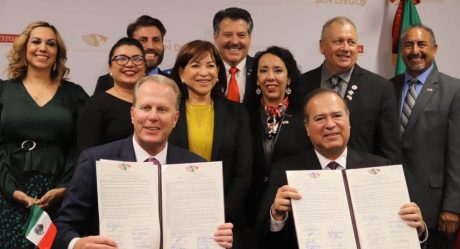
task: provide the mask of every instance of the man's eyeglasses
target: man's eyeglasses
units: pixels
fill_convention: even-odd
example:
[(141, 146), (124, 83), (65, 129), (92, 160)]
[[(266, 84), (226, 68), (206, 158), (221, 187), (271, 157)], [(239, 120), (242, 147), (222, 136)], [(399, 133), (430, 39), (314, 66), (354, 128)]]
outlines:
[(125, 55), (117, 55), (112, 58), (112, 61), (114, 61), (120, 66), (124, 66), (128, 64), (129, 60), (131, 60), (134, 65), (139, 66), (144, 64), (145, 62), (144, 56), (140, 55), (135, 55), (130, 57)]

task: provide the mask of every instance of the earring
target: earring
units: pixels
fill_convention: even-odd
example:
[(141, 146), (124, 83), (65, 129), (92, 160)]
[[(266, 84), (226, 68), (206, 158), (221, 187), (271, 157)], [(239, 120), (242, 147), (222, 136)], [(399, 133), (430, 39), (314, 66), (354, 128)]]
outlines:
[(285, 90), (286, 95), (290, 95), (292, 92), (292, 90), (289, 86), (289, 84)]
[(257, 95), (260, 95), (262, 92), (259, 86), (258, 85), (255, 91)]
[(110, 77), (112, 77), (112, 72), (109, 72)]

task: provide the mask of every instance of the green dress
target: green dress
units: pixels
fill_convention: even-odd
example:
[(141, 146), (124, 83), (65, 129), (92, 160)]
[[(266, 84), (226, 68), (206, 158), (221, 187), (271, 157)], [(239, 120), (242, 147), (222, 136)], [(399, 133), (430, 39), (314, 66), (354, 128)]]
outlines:
[[(11, 80), (0, 83), (0, 188), (1, 192), (0, 199), (0, 248), (33, 248), (33, 245), (24, 238), (23, 229), (29, 214), (29, 210), (11, 198), (15, 190), (20, 190), (31, 196), (40, 198), (50, 189), (61, 187), (66, 187), (73, 173), (78, 157), (76, 150), (75, 127), (79, 110), (88, 97), (82, 87), (67, 81), (63, 81), (52, 99), (41, 108), (28, 93), (21, 80)], [(47, 210), (52, 217), (59, 205), (54, 205)]]

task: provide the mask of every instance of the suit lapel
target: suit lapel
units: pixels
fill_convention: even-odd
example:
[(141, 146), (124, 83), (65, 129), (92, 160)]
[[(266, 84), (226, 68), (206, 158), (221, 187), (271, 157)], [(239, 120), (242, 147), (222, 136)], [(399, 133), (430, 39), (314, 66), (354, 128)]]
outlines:
[(304, 79), (308, 82), (304, 82), (301, 84), (305, 84), (306, 88), (306, 92), (308, 93), (316, 89), (321, 87), (321, 69), (323, 65), (321, 65), (321, 66), (313, 70), (315, 71), (311, 72), (311, 78)]
[(411, 114), (406, 128), (403, 137), (410, 133), (411, 130), (414, 126), (417, 120), (425, 108), (431, 97), (435, 94), (438, 89), (439, 83), (439, 74), (437, 70), (433, 69), (432, 73), (430, 74), (417, 97), (414, 107)]
[(249, 96), (247, 94), (251, 89), (251, 87), (249, 85), (249, 80), (251, 77), (253, 69), (252, 68), (253, 61), (253, 57), (249, 56), (247, 56), (246, 63), (246, 70), (245, 87), (245, 93), (243, 97), (243, 102), (246, 103), (247, 101), (247, 97), (245, 96)]
[[(358, 91), (363, 87), (361, 87), (363, 71), (362, 68), (355, 64), (351, 75), (350, 80), (347, 85), (347, 88), (345, 92), (344, 98), (350, 110), (354, 110), (359, 109), (359, 106), (355, 109), (351, 106), (355, 103), (361, 103), (358, 101), (353, 101), (353, 99), (355, 99), (359, 97)], [(354, 92), (354, 94), (348, 94), (349, 90)]]
[(401, 110), (402, 95), (402, 91), (404, 83), (404, 78), (405, 78), (404, 74), (400, 74), (402, 75), (395, 76), (397, 77), (393, 80), (397, 102), (398, 106), (398, 110)]
[(363, 163), (363, 159), (359, 154), (349, 147), (347, 149), (347, 164), (346, 168), (348, 169), (352, 169), (366, 167), (370, 165), (362, 165)]
[(225, 128), (226, 120), (229, 115), (227, 112), (227, 109), (225, 105), (224, 100), (220, 99), (216, 99), (214, 103), (214, 126), (212, 150), (211, 159), (213, 161), (217, 160), (216, 158), (218, 157), (220, 149), (224, 140)]
[(188, 149), (188, 132), (186, 120), (187, 120), (186, 111), (186, 105), (185, 100), (182, 100), (179, 109), (180, 114), (179, 117), (178, 121), (175, 128), (174, 127), (174, 131), (176, 134), (174, 143), (180, 147), (187, 149)]
[(133, 136), (131, 136), (124, 140), (124, 141), (121, 147), (120, 148), (119, 153), (118, 155), (120, 160), (127, 161), (132, 161), (132, 162), (136, 161), (133, 144)]
[(307, 168), (305, 169), (312, 170), (322, 170), (322, 168), (318, 158), (313, 147), (306, 152), (306, 158)]

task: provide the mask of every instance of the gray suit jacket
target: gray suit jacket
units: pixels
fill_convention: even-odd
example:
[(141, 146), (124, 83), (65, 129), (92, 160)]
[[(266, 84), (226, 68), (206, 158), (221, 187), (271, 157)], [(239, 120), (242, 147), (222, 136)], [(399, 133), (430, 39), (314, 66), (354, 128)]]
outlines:
[[(441, 73), (433, 69), (417, 98), (405, 132), (402, 136), (403, 158), (403, 163), (411, 200), (417, 203), (420, 207), (428, 228), (437, 228), (439, 214), (442, 210), (460, 213), (460, 80)], [(398, 98), (398, 106), (401, 102), (403, 82), (404, 74), (392, 78)]]
[[(55, 223), (56, 223), (58, 232), (52, 248), (65, 249), (73, 238), (99, 234), (98, 204), (97, 199), (96, 172), (96, 161), (102, 159), (126, 161), (136, 161), (132, 140), (132, 135), (129, 138), (115, 141), (107, 144), (91, 148), (82, 152), (74, 175), (69, 185), (67, 192), (57, 216)], [(204, 159), (188, 151), (168, 143), (167, 159), (166, 160), (168, 164), (196, 162), (203, 162)]]

